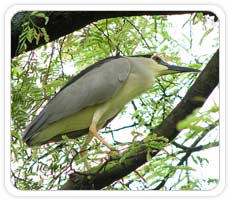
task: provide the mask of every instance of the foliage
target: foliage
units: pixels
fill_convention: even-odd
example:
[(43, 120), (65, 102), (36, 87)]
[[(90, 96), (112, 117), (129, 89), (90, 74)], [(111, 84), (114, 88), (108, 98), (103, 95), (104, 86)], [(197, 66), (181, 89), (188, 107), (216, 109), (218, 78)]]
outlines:
[(27, 48), (27, 43), (32, 43), (35, 38), (35, 43), (38, 44), (42, 37), (44, 38), (45, 42), (49, 42), (49, 36), (46, 31), (45, 27), (37, 25), (34, 20), (34, 18), (41, 18), (45, 20), (44, 25), (47, 25), (49, 19), (44, 13), (36, 11), (32, 11), (34, 12), (29, 13), (27, 17), (28, 18), (22, 25), (22, 31), (19, 37), (19, 42), (17, 50), (18, 54), (20, 54), (26, 50)]
[[(11, 109), (12, 122), (11, 127), (11, 161), (12, 183), (19, 189), (27, 190), (32, 189), (59, 189), (68, 178), (68, 174), (74, 171), (84, 171), (83, 159), (79, 157), (79, 150), (84, 141), (85, 137), (78, 139), (69, 139), (64, 137), (64, 142), (47, 144), (40, 147), (28, 148), (22, 140), (21, 134), (26, 126), (49, 100), (68, 80), (74, 74), (101, 59), (113, 55), (131, 55), (158, 54), (166, 60), (182, 65), (198, 68), (204, 67), (218, 47), (218, 23), (214, 23), (213, 19), (196, 13), (196, 15), (166, 16), (147, 16), (114, 18), (97, 21), (75, 32), (37, 49), (23, 54), (12, 60), (11, 87), (11, 98), (12, 102)], [(154, 134), (154, 128), (161, 123), (180, 101), (194, 81), (197, 75), (191, 74), (183, 74), (179, 75), (170, 75), (159, 78), (151, 89), (127, 105), (116, 119), (100, 133), (120, 151), (129, 149), (135, 151), (139, 141), (144, 138), (150, 148), (146, 156), (148, 162), (137, 170), (129, 175), (107, 187), (104, 189), (135, 190), (157, 189), (168, 190), (207, 190), (217, 185), (218, 179), (210, 176), (198, 177), (202, 168), (208, 169), (210, 161), (202, 152), (218, 145), (219, 132), (218, 127), (218, 103), (210, 102), (211, 106), (207, 106), (198, 110), (177, 125), (182, 132), (171, 144), (164, 139), (158, 139)], [(34, 41), (38, 43), (41, 38), (48, 42), (49, 38), (44, 27), (40, 27), (33, 23), (33, 16), (43, 18), (46, 25), (49, 19), (41, 12), (32, 12), (23, 25), (23, 29), (19, 39), (18, 51), (23, 52), (27, 44)], [(86, 157), (92, 166), (97, 166), (108, 159), (107, 150), (95, 140), (91, 144)], [(161, 150), (156, 157), (151, 158), (151, 151)], [(126, 160), (123, 155), (120, 160)], [(218, 161), (211, 162), (218, 165)]]

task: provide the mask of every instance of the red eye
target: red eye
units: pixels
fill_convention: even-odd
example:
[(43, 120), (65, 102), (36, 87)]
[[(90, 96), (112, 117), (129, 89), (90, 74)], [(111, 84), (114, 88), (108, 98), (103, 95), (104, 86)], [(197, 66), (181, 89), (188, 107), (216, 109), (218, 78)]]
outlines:
[(156, 55), (151, 58), (156, 61), (158, 64), (161, 60), (162, 59), (158, 56)]

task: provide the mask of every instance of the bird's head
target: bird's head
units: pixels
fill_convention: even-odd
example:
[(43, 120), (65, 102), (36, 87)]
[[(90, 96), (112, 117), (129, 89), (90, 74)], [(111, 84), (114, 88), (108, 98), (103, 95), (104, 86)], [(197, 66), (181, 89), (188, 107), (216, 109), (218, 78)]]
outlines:
[(178, 65), (173, 65), (169, 64), (164, 61), (158, 56), (153, 56), (151, 59), (153, 60), (153, 64), (152, 66), (153, 70), (157, 72), (158, 76), (170, 74), (176, 73), (187, 72), (200, 72), (200, 70), (186, 67), (176, 66)]

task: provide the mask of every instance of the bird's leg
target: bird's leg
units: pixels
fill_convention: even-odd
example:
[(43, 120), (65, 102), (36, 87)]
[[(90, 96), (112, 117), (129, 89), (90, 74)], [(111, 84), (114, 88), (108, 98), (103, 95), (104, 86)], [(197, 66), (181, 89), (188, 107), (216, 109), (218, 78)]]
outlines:
[[(108, 144), (102, 137), (98, 135), (97, 130), (97, 124), (101, 117), (104, 113), (104, 112), (103, 108), (102, 110), (98, 110), (94, 113), (93, 117), (92, 122), (89, 128), (89, 133), (85, 141), (83, 146), (82, 146), (80, 150), (80, 154), (81, 158), (85, 157), (86, 155), (86, 153), (87, 147), (93, 138), (94, 137), (95, 137), (100, 141), (107, 147), (111, 150), (114, 150), (113, 147)], [(85, 159), (84, 164), (87, 170), (91, 169), (90, 168), (90, 166), (87, 160), (88, 159)]]
[(98, 134), (96, 126), (96, 122), (93, 120), (90, 126), (89, 131), (89, 135), (92, 135), (90, 136), (95, 137), (101, 142), (108, 148), (112, 151), (115, 149), (105, 141), (105, 139)]
[(101, 142), (109, 149), (110, 149), (110, 151), (109, 156), (113, 158), (114, 157), (116, 157), (120, 155), (119, 152), (120, 151), (118, 151), (111, 146), (111, 145), (106, 142), (104, 138), (99, 135), (97, 131), (96, 124), (93, 120), (89, 129), (89, 135), (90, 135), (96, 138)]
[[(98, 139), (101, 142), (109, 149), (114, 152), (115, 150), (116, 155), (119, 155), (119, 152), (114, 149), (110, 144), (106, 142), (104, 138), (99, 135), (97, 131), (100, 130), (97, 127), (97, 125), (104, 113), (107, 109), (107, 107), (105, 107), (100, 109), (99, 109), (94, 113), (91, 124), (89, 128), (89, 133), (84, 144), (80, 150), (80, 156), (83, 158), (85, 155), (86, 150), (88, 145), (93, 138), (94, 137)], [(90, 168), (90, 166), (86, 159), (84, 162), (85, 166), (87, 169), (88, 171)]]
[(101, 142), (108, 148), (111, 150), (114, 150), (114, 148), (106, 142), (104, 138), (99, 135), (98, 136), (98, 132), (97, 125), (100, 120), (104, 114), (108, 109), (107, 106), (104, 105), (104, 106), (97, 109), (94, 114), (92, 120), (91, 124), (89, 128), (89, 135), (90, 135), (96, 138)]

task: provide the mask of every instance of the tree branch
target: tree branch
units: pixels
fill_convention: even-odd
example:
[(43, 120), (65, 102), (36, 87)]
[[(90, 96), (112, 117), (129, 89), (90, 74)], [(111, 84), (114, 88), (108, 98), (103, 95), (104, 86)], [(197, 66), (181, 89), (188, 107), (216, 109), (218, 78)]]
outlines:
[[(103, 19), (119, 17), (130, 16), (153, 15), (169, 15), (186, 14), (193, 13), (198, 11), (42, 11), (49, 19), (47, 25), (45, 25), (45, 20), (41, 18), (33, 18), (33, 22), (37, 25), (45, 28), (50, 38), (50, 42), (84, 27), (89, 24), (96, 21)], [(18, 46), (19, 36), (22, 32), (22, 24), (28, 20), (28, 16), (30, 15), (31, 11), (23, 11), (15, 14), (11, 21), (11, 57), (19, 56), (17, 50), (16, 52)], [(28, 43), (27, 46), (26, 51), (32, 50), (43, 45), (47, 43), (44, 39), (40, 39), (37, 45), (35, 41), (31, 42), (33, 43)], [(199, 11), (206, 15), (214, 16), (216, 22), (217, 18), (214, 13), (209, 12), (205, 11)]]
[[(109, 185), (115, 181), (127, 175), (142, 165), (147, 162), (146, 156), (148, 147), (142, 142), (138, 143), (137, 147), (135, 148), (135, 152), (129, 150), (123, 153), (123, 157), (125, 154), (125, 160), (120, 161), (120, 158), (112, 159), (108, 160), (103, 164), (98, 167), (93, 168), (90, 172), (82, 173), (77, 172), (70, 174), (69, 180), (63, 185), (62, 190), (91, 189), (101, 189)], [(176, 127), (177, 123), (182, 120), (188, 115), (192, 113), (194, 109), (201, 107), (204, 103), (213, 90), (219, 83), (219, 51), (218, 49), (205, 68), (201, 73), (193, 85), (182, 100), (170, 114), (154, 131), (159, 136), (165, 137), (171, 141), (178, 135), (180, 131)], [(152, 158), (159, 152), (157, 151), (151, 153)]]
[[(183, 165), (186, 160), (187, 162), (187, 160), (192, 154), (194, 152), (209, 148), (211, 147), (218, 146), (219, 143), (211, 143), (204, 145), (197, 146), (197, 145), (207, 134), (211, 130), (214, 128), (215, 128), (216, 124), (212, 124), (214, 125), (210, 125), (207, 129), (206, 128), (203, 132), (192, 144), (187, 150), (186, 148), (185, 154), (180, 160), (177, 166)], [(162, 188), (166, 183), (172, 174), (176, 172), (176, 169), (174, 169), (173, 172), (169, 172), (165, 177), (160, 183), (157, 187), (154, 188), (154, 190), (158, 190)], [(183, 147), (184, 149), (184, 146)]]

